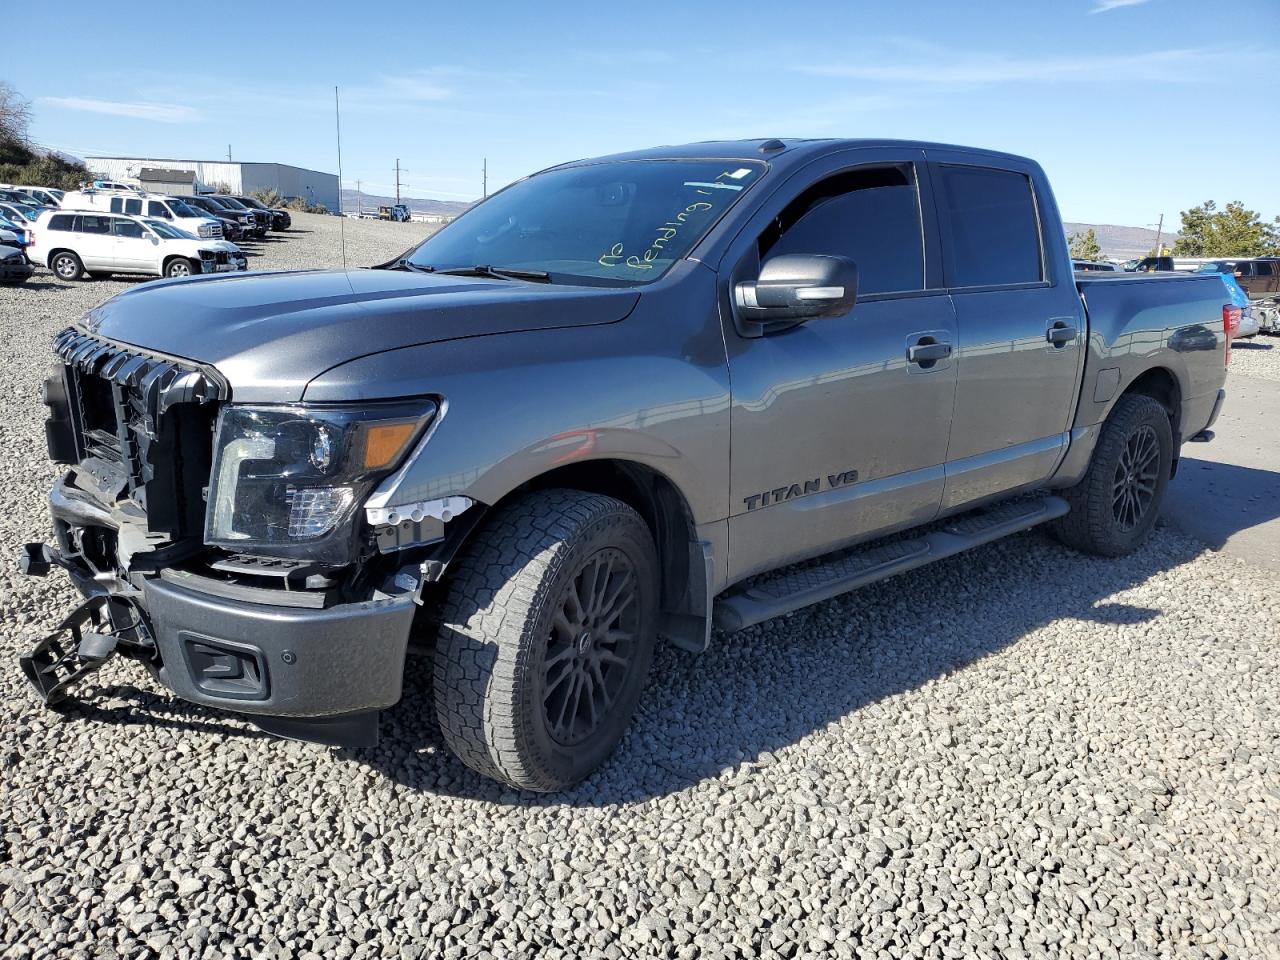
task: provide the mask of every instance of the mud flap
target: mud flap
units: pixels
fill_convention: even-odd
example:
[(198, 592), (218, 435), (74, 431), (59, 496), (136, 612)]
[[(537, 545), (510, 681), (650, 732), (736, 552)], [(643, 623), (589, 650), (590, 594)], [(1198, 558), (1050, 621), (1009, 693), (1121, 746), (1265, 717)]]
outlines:
[(111, 598), (105, 595), (91, 598), (80, 605), (50, 634), (38, 642), (28, 655), (20, 657), (21, 669), (34, 688), (37, 695), (46, 706), (53, 707), (65, 699), (71, 686), (101, 668), (115, 653), (119, 637), (113, 632), (101, 632), (86, 627), (112, 630), (106, 608)]

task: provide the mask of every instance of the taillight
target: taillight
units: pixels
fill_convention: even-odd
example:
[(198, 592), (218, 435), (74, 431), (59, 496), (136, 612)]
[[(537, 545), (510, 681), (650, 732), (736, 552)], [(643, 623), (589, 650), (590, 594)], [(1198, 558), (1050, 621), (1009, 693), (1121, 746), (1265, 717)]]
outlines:
[(1232, 341), (1239, 330), (1242, 317), (1242, 308), (1231, 304), (1225, 304), (1222, 311), (1224, 332), (1226, 336), (1224, 359), (1224, 364), (1230, 362)]

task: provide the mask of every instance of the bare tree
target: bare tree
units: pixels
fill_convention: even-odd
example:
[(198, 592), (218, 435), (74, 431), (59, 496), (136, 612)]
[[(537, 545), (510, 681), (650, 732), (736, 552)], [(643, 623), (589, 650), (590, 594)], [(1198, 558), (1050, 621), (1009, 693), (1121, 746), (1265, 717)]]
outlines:
[(0, 82), (0, 142), (14, 142), (26, 145), (31, 118), (31, 103), (8, 83)]

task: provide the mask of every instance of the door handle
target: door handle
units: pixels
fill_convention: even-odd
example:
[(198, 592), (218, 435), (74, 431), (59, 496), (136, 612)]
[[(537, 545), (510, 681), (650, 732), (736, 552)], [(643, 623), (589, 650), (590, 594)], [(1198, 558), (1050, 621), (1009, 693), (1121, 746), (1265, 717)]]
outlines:
[(1077, 335), (1076, 327), (1064, 321), (1055, 321), (1051, 327), (1046, 332), (1046, 338), (1052, 345), (1060, 347), (1075, 339)]
[(952, 350), (952, 345), (948, 343), (935, 343), (920, 343), (909, 346), (907, 352), (908, 361), (912, 363), (923, 363), (936, 361), (950, 357)]

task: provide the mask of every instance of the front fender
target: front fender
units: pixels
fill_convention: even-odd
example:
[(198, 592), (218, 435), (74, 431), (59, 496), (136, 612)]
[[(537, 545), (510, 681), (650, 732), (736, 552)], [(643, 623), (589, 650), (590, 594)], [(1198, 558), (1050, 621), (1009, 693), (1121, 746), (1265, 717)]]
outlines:
[(444, 401), (436, 423), (405, 464), (381, 485), (375, 496), (380, 505), (392, 506), (460, 495), (494, 505), (512, 491), (549, 471), (590, 460), (621, 460), (641, 464), (670, 479), (686, 500), (695, 524), (721, 520), (728, 514), (729, 428), (730, 396), (726, 360), (718, 326), (700, 323), (692, 316), (665, 316), (662, 321), (641, 308), (619, 324), (476, 337), (397, 350), (346, 363), (308, 386), (306, 400), (349, 400), (353, 384), (377, 384), (382, 396), (439, 395)]

